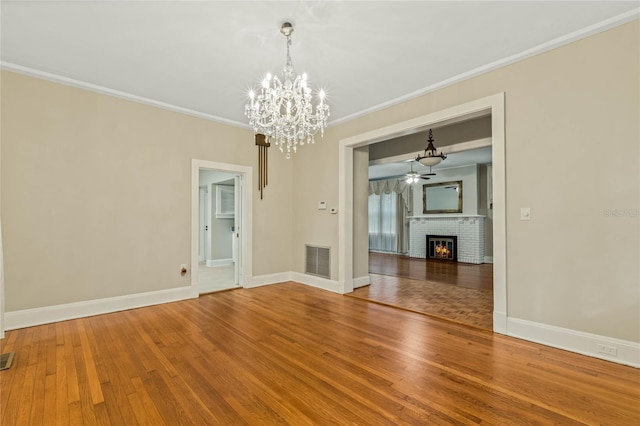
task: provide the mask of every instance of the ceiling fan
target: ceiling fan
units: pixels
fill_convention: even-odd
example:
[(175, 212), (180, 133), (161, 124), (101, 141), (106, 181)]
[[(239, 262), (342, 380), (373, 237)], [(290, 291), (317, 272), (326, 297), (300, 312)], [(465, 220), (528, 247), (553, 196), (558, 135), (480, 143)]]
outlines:
[(405, 179), (406, 183), (411, 184), (416, 183), (421, 179), (427, 180), (431, 178), (428, 176), (435, 176), (436, 174), (432, 172), (431, 171), (431, 167), (429, 167), (429, 173), (425, 173), (421, 174), (413, 170), (413, 165), (415, 161), (416, 160), (412, 160), (410, 164), (411, 170), (405, 175)]

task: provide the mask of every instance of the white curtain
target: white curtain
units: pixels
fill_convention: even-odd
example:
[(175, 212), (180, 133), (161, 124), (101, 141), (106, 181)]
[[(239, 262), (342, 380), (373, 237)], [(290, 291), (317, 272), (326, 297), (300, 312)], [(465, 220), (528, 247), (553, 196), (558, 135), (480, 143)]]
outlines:
[(406, 218), (412, 207), (412, 187), (404, 181), (399, 179), (371, 181), (369, 188), (369, 249), (375, 251), (381, 251), (403, 253), (407, 252), (407, 233)]

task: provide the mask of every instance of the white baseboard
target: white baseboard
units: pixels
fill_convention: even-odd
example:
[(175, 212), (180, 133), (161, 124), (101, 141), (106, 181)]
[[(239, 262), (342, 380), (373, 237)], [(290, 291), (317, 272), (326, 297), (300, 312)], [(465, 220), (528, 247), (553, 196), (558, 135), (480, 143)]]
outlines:
[[(577, 331), (530, 321), (513, 318), (508, 318), (508, 335), (530, 341), (613, 362), (640, 368), (640, 343)], [(617, 355), (609, 355), (598, 352), (599, 345), (615, 348)]]
[(353, 289), (365, 286), (370, 284), (370, 277), (371, 276), (367, 275), (366, 276), (355, 278), (353, 280)]
[(484, 256), (484, 263), (491, 263), (492, 265), (493, 261), (493, 257), (491, 256)]
[(198, 298), (197, 289), (194, 295), (194, 286), (188, 286), (150, 292), (99, 299), (52, 306), (14, 311), (5, 313), (5, 330), (10, 330), (97, 315), (131, 309), (193, 298)]
[(291, 280), (314, 287), (333, 292), (337, 293), (341, 293), (339, 283), (336, 281), (324, 278), (297, 272), (291, 272)]
[(496, 333), (507, 334), (507, 316), (505, 312), (501, 312), (493, 311), (493, 331)]
[(245, 283), (245, 288), (250, 288), (279, 283), (291, 281), (291, 272), (284, 272), (280, 273), (270, 274), (267, 275), (255, 276), (248, 280), (246, 284)]
[(227, 258), (229, 259), (207, 259), (206, 262), (206, 266), (209, 267), (214, 267), (232, 265), (233, 263), (233, 259), (231, 258)]

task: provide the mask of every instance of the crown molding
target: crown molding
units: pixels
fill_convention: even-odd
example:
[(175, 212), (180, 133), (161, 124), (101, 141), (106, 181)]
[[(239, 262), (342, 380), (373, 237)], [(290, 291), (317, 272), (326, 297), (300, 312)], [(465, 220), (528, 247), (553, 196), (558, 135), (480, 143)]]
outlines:
[[(410, 93), (349, 115), (329, 122), (327, 127), (332, 127), (361, 117), (455, 84), (559, 47), (632, 21), (640, 17), (640, 7), (592, 25), (543, 43), (521, 52), (476, 68)], [(99, 93), (120, 98), (203, 119), (246, 129), (252, 129), (246, 123), (238, 122), (198, 111), (147, 98), (47, 72), (0, 60), (0, 68), (5, 70)]]
[(435, 91), (509, 65), (587, 37), (630, 22), (640, 17), (640, 7), (611, 18), (543, 43), (521, 52), (487, 64), (457, 75), (421, 89), (363, 110), (332, 121), (327, 127), (334, 126), (410, 100)]
[(123, 99), (191, 116), (203, 119), (246, 129), (251, 128), (246, 124), (190, 109), (125, 92), (67, 77), (43, 71), (4, 61), (0, 61), (0, 68), (4, 70), (41, 79), (69, 86), (87, 90), (93, 92)]

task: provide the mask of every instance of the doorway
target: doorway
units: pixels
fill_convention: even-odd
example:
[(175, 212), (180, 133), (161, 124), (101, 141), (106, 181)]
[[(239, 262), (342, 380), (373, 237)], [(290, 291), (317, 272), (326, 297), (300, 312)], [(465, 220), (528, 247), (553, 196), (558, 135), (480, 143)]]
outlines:
[(252, 269), (251, 254), (251, 190), (244, 184), (252, 179), (251, 167), (197, 160), (192, 160), (192, 234), (191, 285), (195, 293), (202, 294), (243, 287), (250, 282)]
[(200, 216), (199, 223), (199, 234), (200, 238), (199, 249), (199, 290), (200, 294), (235, 288), (239, 287), (239, 269), (235, 267), (238, 259), (237, 251), (240, 247), (237, 241), (239, 235), (235, 230), (241, 212), (236, 210), (236, 180), (241, 175), (218, 170), (200, 168), (199, 173)]
[[(355, 205), (353, 183), (355, 174), (360, 175), (363, 171), (354, 166), (354, 149), (397, 136), (427, 130), (431, 124), (465, 119), (474, 114), (491, 115), (492, 150), (493, 235), (493, 332), (507, 334), (506, 259), (506, 231), (505, 174), (505, 119), (504, 92), (493, 95), (392, 125), (367, 132), (341, 140), (339, 150), (339, 244), (344, 254), (340, 259), (339, 268), (339, 278), (340, 290), (344, 293), (352, 293), (354, 288), (354, 246), (354, 218), (366, 214), (366, 205)], [(363, 244), (358, 239), (358, 247), (362, 250)]]
[(427, 132), (419, 132), (369, 145), (369, 195), (368, 199), (369, 233), (369, 286), (355, 289), (351, 296), (408, 310), (487, 330), (492, 330), (493, 300), (492, 230), (490, 213), (492, 148), (491, 150), (491, 116), (486, 115), (448, 124), (431, 123), (429, 130), (439, 151), (447, 157), (433, 167), (427, 167), (414, 160), (427, 143)]

